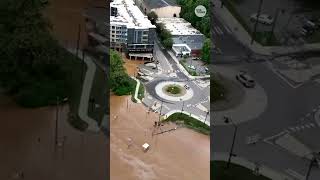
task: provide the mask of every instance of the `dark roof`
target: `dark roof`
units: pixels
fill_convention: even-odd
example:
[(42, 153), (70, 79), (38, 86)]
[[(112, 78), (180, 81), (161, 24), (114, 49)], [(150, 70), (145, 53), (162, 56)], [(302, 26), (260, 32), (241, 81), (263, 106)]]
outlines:
[(151, 9), (164, 7), (169, 6), (177, 6), (176, 2), (174, 1), (176, 0), (144, 0), (145, 5), (146, 3), (147, 8)]
[(202, 35), (184, 35), (174, 36), (172, 37), (174, 44), (186, 44), (193, 50), (202, 49), (203, 44), (205, 40), (205, 39), (204, 35), (200, 34)]

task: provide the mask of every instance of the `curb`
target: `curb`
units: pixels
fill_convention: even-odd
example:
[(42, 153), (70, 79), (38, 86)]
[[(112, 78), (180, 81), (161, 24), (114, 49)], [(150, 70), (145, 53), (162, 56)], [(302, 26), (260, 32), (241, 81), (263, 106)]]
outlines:
[[(95, 75), (96, 68), (96, 64), (92, 61), (90, 61), (89, 62), (88, 57), (84, 59), (85, 63), (86, 64), (88, 68), (86, 72), (84, 77), (84, 81), (82, 87), (81, 95), (80, 100), (78, 111), (78, 114), (81, 120), (82, 120), (89, 124), (88, 125), (87, 131), (93, 132), (97, 133), (100, 129), (97, 122), (95, 120), (88, 116), (88, 109), (90, 94), (92, 87), (93, 80)], [(75, 54), (74, 50), (70, 49), (68, 49), (69, 52), (75, 55)], [(84, 91), (85, 87), (89, 87), (89, 90), (85, 93)], [(82, 53), (79, 53), (79, 57), (80, 55)], [(89, 84), (90, 86), (87, 85)]]
[[(187, 111), (176, 110), (172, 110), (170, 111), (164, 115), (162, 116), (164, 120), (166, 119), (171, 115), (175, 113), (182, 113), (186, 115), (189, 115), (194, 118), (202, 122), (203, 122), (206, 120), (198, 116), (191, 113), (185, 112)], [(206, 125), (210, 126), (210, 121), (207, 120), (205, 123)]]
[(134, 98), (135, 99), (137, 103), (141, 103), (141, 101), (138, 97), (138, 93), (140, 85), (140, 81), (135, 78), (136, 77), (131, 76), (131, 78), (135, 80), (137, 83), (135, 91)]
[[(262, 164), (259, 164), (259, 172), (260, 174), (273, 180), (294, 180), (294, 178), (292, 178), (284, 174), (270, 168)], [(255, 168), (257, 163), (252, 162), (244, 158), (238, 157), (238, 156), (232, 158), (232, 163), (235, 164), (245, 167), (254, 171)], [(213, 153), (212, 157), (213, 157), (212, 161), (225, 161), (225, 163), (228, 159), (228, 153)]]

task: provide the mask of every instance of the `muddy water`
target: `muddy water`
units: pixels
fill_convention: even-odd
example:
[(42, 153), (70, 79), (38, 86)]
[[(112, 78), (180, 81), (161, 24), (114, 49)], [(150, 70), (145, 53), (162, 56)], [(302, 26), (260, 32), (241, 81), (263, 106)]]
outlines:
[(55, 117), (56, 107), (47, 107), (32, 109), (28, 109), (19, 107), (8, 98), (0, 95), (0, 120), (1, 124), (0, 128), (0, 180), (9, 180), (18, 171), (24, 172), (24, 180), (56, 180), (79, 179), (87, 180), (88, 179), (105, 179), (107, 175), (107, 166), (108, 158), (106, 154), (107, 144), (105, 138), (100, 134), (84, 134), (76, 130), (69, 125), (67, 121), (67, 115), (69, 111), (68, 106), (59, 107), (59, 114), (58, 135), (59, 139), (66, 137), (63, 148), (60, 148), (54, 153), (54, 143)]
[[(154, 121), (158, 121), (158, 114), (152, 113), (148, 113), (143, 105), (133, 103), (129, 97), (125, 97), (111, 96), (110, 103), (111, 112), (110, 117), (111, 134), (110, 135), (111, 139), (110, 151), (111, 159), (110, 163), (111, 167), (111, 180), (165, 180), (209, 180), (209, 175), (210, 141), (208, 136), (200, 134), (188, 129), (182, 128), (159, 135), (152, 135)], [(143, 153), (142, 146), (144, 143), (150, 144), (150, 150)], [(132, 139), (129, 142), (128, 138)], [(172, 127), (176, 125), (171, 124)]]
[(106, 1), (100, 0), (49, 0), (49, 5), (44, 13), (49, 19), (53, 26), (52, 32), (57, 39), (66, 46), (75, 48), (78, 35), (78, 28), (80, 24), (80, 47), (82, 47), (86, 44), (85, 21), (83, 14), (84, 9), (90, 6), (95, 6), (106, 7)]
[(132, 60), (130, 60), (126, 58), (123, 55), (123, 58), (125, 62), (125, 64), (124, 65), (126, 69), (128, 74), (131, 76), (136, 75), (138, 71), (137, 67), (139, 64), (143, 64), (145, 62), (137, 60), (136, 61)]

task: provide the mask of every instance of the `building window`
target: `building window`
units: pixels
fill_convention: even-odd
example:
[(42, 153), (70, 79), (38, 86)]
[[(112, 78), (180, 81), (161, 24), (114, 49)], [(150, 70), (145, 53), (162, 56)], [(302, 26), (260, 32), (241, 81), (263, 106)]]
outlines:
[(115, 33), (115, 31), (112, 31), (112, 33)]
[(115, 26), (112, 26), (112, 29), (115, 29)]

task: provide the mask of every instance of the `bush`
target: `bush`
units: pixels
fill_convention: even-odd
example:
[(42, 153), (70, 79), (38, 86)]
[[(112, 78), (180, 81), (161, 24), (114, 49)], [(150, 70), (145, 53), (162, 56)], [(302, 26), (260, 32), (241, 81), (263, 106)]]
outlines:
[(185, 126), (196, 131), (206, 135), (209, 135), (211, 130), (209, 126), (206, 124), (192, 117), (182, 113), (175, 113), (171, 115), (163, 122), (169, 121), (173, 122), (177, 122), (181, 121), (183, 122)]

